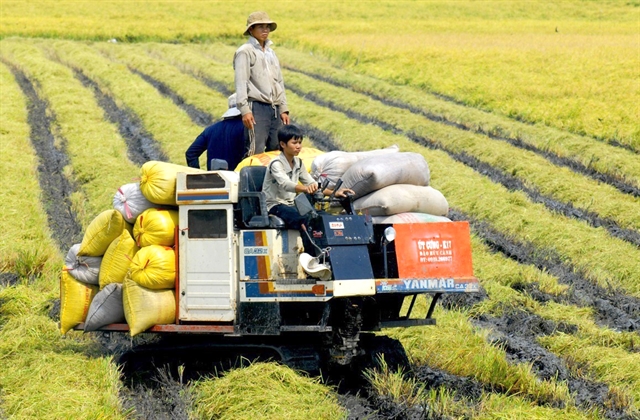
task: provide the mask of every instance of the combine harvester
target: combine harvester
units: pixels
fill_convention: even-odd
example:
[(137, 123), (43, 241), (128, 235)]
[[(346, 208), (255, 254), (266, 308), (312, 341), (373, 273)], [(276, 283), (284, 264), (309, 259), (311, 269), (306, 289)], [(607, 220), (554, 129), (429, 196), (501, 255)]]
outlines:
[[(355, 214), (350, 196), (339, 204), (345, 209), (338, 214), (324, 210), (336, 209), (337, 201), (332, 197), (310, 197), (300, 194), (295, 201), (299, 211), (311, 214), (307, 233), (315, 249), (302, 253), (301, 231), (284, 229), (282, 220), (267, 213), (262, 184), (266, 168), (262, 166), (247, 166), (236, 172), (226, 170), (177, 174), (175, 199), (178, 206), (179, 224), (175, 231), (176, 273), (175, 289), (176, 311), (174, 323), (154, 326), (145, 332), (179, 335), (198, 335), (201, 343), (231, 351), (247, 349), (270, 352), (287, 364), (307, 370), (313, 370), (328, 363), (332, 366), (348, 366), (389, 349), (390, 340), (372, 334), (384, 328), (434, 325), (436, 320), (432, 316), (436, 303), (443, 294), (478, 292), (479, 282), (473, 275), (469, 226), (467, 222), (404, 222), (384, 223), (384, 218)], [(431, 295), (430, 303), (425, 318), (411, 318), (418, 295)], [(99, 329), (109, 331), (129, 331), (128, 324), (111, 324)], [(388, 349), (375, 348), (383, 342)], [(82, 331), (83, 323), (75, 328)]]

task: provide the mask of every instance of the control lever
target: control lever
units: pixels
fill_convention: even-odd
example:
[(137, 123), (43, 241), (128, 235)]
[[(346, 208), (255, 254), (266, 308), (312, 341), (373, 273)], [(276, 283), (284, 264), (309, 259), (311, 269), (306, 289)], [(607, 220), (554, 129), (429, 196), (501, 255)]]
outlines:
[(319, 183), (319, 189), (315, 191), (313, 195), (314, 201), (318, 202), (323, 200), (324, 196), (324, 191), (327, 187), (330, 181), (326, 176), (324, 180), (322, 183)]
[(339, 189), (341, 186), (343, 182), (344, 181), (340, 178), (336, 183), (335, 187), (334, 187), (333, 191), (330, 196), (330, 201), (334, 199), (335, 194)]

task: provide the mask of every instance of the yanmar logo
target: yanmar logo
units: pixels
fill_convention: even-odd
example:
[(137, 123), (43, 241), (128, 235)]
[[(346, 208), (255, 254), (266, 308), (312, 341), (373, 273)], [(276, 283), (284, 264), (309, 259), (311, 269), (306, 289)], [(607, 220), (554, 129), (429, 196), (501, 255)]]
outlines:
[(448, 278), (446, 279), (430, 279), (408, 280), (404, 280), (404, 287), (409, 290), (414, 289), (455, 289), (456, 287), (454, 278)]

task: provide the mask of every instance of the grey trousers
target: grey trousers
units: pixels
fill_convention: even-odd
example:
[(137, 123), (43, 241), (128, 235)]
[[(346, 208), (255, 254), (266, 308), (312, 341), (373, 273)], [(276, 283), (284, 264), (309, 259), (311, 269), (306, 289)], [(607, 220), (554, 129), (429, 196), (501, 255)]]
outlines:
[[(255, 139), (255, 147), (254, 154), (258, 154), (265, 151), (278, 150), (278, 142), (277, 133), (282, 124), (281, 116), (277, 114), (277, 108), (272, 107), (269, 103), (257, 102), (252, 102), (252, 112), (256, 123), (254, 127)], [(250, 152), (251, 148), (249, 130), (245, 126), (245, 150)]]

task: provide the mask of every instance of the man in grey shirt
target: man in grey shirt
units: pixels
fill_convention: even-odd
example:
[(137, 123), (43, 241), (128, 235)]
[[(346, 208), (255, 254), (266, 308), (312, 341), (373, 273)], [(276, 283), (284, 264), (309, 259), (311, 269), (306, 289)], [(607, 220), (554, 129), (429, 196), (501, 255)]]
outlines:
[(278, 149), (277, 131), (281, 126), (289, 124), (289, 112), (286, 99), (284, 84), (279, 62), (271, 47), (273, 43), (268, 37), (277, 27), (276, 22), (272, 21), (265, 12), (254, 12), (249, 15), (244, 35), (249, 37), (248, 41), (236, 50), (233, 62), (235, 74), (235, 84), (237, 99), (237, 105), (242, 115), (242, 119), (245, 129), (245, 136), (247, 143), (248, 155), (250, 155)]
[[(303, 133), (301, 129), (294, 124), (283, 126), (278, 132), (278, 138), (281, 154), (271, 161), (265, 174), (262, 191), (265, 193), (267, 206), (269, 213), (278, 216), (284, 221), (287, 228), (300, 229), (307, 224), (307, 217), (299, 214), (294, 204), (294, 199), (298, 193), (304, 193), (313, 194), (318, 188), (318, 184), (308, 173), (303, 162), (298, 156), (302, 148)], [(345, 197), (347, 192), (354, 193), (349, 189), (341, 189), (336, 192), (335, 197)], [(331, 195), (333, 191), (325, 188), (323, 195)]]

